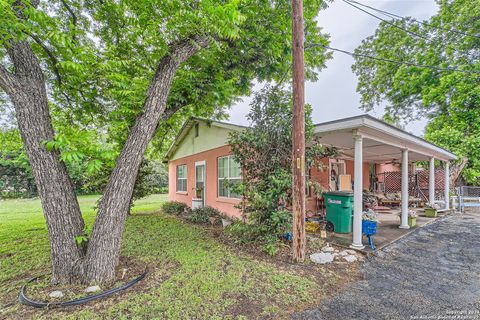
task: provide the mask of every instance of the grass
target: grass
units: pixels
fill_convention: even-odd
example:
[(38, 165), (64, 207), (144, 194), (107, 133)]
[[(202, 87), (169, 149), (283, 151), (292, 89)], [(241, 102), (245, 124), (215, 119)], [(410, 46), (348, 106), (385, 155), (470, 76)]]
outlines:
[[(152, 266), (153, 270), (143, 282), (120, 295), (84, 307), (64, 310), (33, 310), (16, 303), (19, 288), (28, 278), (49, 270), (49, 248), (46, 227), (39, 200), (8, 200), (0, 202), (0, 318), (36, 318), (99, 319), (111, 318), (120, 319), (223, 319), (278, 318), (287, 317), (292, 310), (298, 310), (314, 296), (320, 295), (318, 285), (311, 277), (298, 275), (294, 270), (281, 270), (270, 263), (256, 260), (249, 256), (238, 253), (213, 239), (204, 229), (182, 222), (174, 217), (163, 215), (159, 209), (162, 202), (167, 200), (165, 195), (153, 195), (136, 202), (133, 211), (151, 214), (133, 215), (127, 219), (122, 248), (122, 255), (138, 259)], [(79, 200), (86, 223), (92, 225), (95, 214), (94, 207), (98, 196), (81, 196)]]

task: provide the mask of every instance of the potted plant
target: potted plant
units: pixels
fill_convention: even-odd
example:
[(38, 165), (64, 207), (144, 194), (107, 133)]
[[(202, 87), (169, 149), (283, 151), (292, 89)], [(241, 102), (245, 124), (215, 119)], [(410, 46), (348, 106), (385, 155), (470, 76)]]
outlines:
[(416, 225), (417, 215), (416, 211), (413, 210), (409, 210), (408, 215), (408, 225), (411, 227), (415, 227)]
[(372, 209), (368, 209), (368, 210), (363, 212), (362, 217), (362, 232), (366, 235), (372, 235), (376, 233), (376, 229), (378, 221), (378, 214), (374, 211)]
[[(417, 214), (417, 212), (413, 210), (409, 210), (408, 213), (408, 226), (411, 227), (411, 228), (416, 226)], [(398, 215), (401, 220), (401, 212), (399, 212)]]
[(362, 232), (366, 237), (367, 235), (369, 246), (370, 246), (372, 250), (376, 250), (376, 246), (374, 244), (373, 239), (373, 235), (376, 234), (378, 219), (378, 214), (374, 211), (372, 209), (368, 209), (368, 210), (363, 212), (362, 217)]
[(435, 204), (427, 203), (424, 210), (425, 212), (425, 216), (428, 217), (437, 217), (439, 207), (438, 204)]

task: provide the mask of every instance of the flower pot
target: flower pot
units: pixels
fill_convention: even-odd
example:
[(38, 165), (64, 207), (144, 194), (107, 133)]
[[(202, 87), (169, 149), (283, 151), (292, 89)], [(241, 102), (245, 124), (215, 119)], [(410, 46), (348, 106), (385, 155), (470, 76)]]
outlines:
[(408, 223), (409, 227), (413, 227), (416, 226), (416, 219), (418, 218), (414, 217), (408, 217)]
[(437, 210), (433, 208), (425, 208), (425, 216), (428, 217), (437, 217)]

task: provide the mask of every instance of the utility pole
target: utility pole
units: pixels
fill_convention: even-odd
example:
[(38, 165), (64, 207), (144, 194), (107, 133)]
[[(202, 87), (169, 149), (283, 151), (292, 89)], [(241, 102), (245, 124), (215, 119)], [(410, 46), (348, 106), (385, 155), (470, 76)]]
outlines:
[(305, 258), (305, 247), (306, 243), (305, 232), (305, 123), (304, 100), (304, 43), (303, 10), (303, 0), (292, 0), (292, 22), (293, 62), (293, 68), (292, 72), (293, 78), (293, 130), (292, 134), (293, 140), (292, 148), (293, 174), (293, 245), (293, 258), (294, 262), (303, 262)]

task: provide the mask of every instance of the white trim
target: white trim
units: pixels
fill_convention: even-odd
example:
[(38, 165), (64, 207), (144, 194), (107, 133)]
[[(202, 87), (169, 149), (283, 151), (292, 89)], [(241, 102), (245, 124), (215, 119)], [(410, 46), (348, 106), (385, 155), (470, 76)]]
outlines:
[[(223, 156), (217, 157), (217, 164), (216, 162), (217, 168), (217, 198), (235, 199), (239, 199), (240, 198), (230, 196), (230, 190), (226, 189), (228, 190), (228, 196), (222, 196), (219, 194), (220, 190), (219, 186), (220, 184), (220, 179), (229, 181), (232, 180), (240, 180), (242, 179), (241, 175), (237, 177), (231, 177), (230, 174), (230, 169), (231, 169), (230, 165), (230, 161), (233, 157), (233, 155), (227, 155)], [(227, 172), (228, 177), (219, 178), (219, 160), (224, 158), (228, 159), (227, 163), (228, 167), (228, 174)]]
[(435, 202), (435, 158), (433, 157), (431, 157), (429, 163), (429, 203), (433, 205)]
[(362, 249), (365, 247), (362, 243), (362, 225), (363, 203), (363, 136), (355, 134), (353, 137), (354, 141), (354, 189), (353, 218), (352, 243), (350, 247), (356, 249)]
[(444, 182), (445, 186), (444, 187), (445, 209), (446, 211), (450, 210), (450, 195), (449, 197), (450, 189), (450, 182), (449, 180), (450, 178), (449, 161), (445, 161), (445, 165), (444, 172), (445, 173)]
[(197, 167), (203, 166), (204, 167), (203, 176), (203, 199), (202, 197), (203, 202), (203, 206), (207, 205), (206, 204), (206, 188), (207, 182), (206, 184), (207, 171), (206, 162), (204, 159), (203, 161), (199, 161), (195, 162), (195, 197), (196, 199), (196, 194), (197, 178)]
[[(328, 133), (337, 131), (356, 130), (364, 128), (373, 130), (379, 134), (379, 136), (370, 135), (370, 138), (382, 142), (382, 139), (387, 144), (404, 148), (408, 147), (410, 151), (429, 156), (435, 156), (436, 159), (443, 160), (453, 160), (457, 158), (454, 154), (431, 143), (423, 139), (368, 115), (359, 116), (322, 123), (315, 125), (314, 134)], [(396, 142), (388, 140), (388, 137), (401, 140)], [(368, 133), (362, 132), (361, 134), (366, 138)]]
[[(177, 164), (175, 168), (175, 189), (176, 193), (188, 193), (188, 168), (187, 164)], [(179, 178), (178, 175), (178, 168), (182, 166), (185, 167), (185, 178)], [(178, 190), (178, 179), (185, 180), (185, 190)]]
[(404, 229), (409, 229), (408, 221), (409, 201), (409, 191), (408, 182), (409, 174), (408, 176), (409, 168), (409, 157), (408, 159), (409, 149), (402, 149), (401, 177), (401, 222), (399, 228)]

